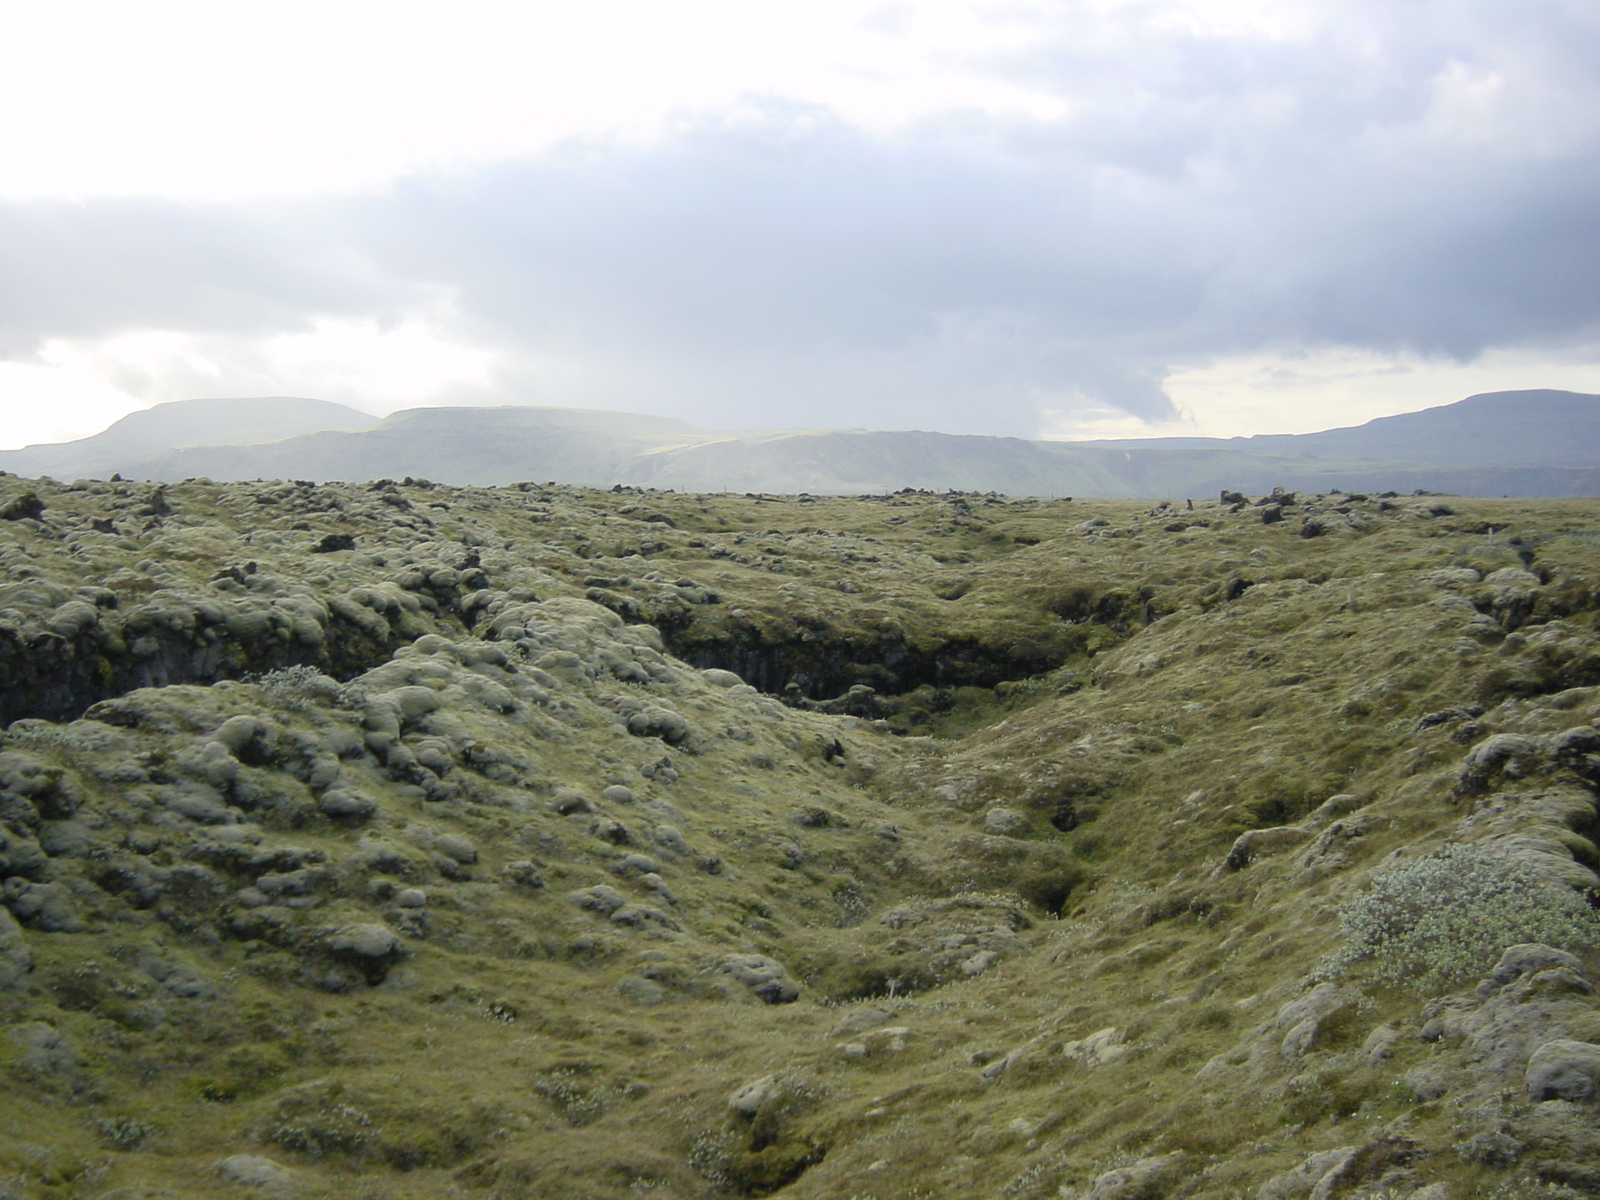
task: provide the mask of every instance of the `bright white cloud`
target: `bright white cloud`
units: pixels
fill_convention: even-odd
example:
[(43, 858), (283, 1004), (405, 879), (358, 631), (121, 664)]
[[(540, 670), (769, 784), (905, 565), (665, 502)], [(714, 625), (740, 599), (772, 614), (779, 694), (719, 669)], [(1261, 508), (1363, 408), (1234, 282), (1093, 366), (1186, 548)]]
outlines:
[(42, 361), (24, 363), (0, 361), (0, 413), (5, 418), (0, 424), (0, 449), (12, 449), (31, 444), (73, 440), (95, 434), (122, 416), (147, 406), (97, 373)]
[(854, 0), (816, 0), (802, 6), (731, 0), (591, 0), (587, 3), (468, 0), (450, 5), (414, 0), (285, 0), (233, 2), (66, 0), (61, 4), (9, 5), (0, 10), (0, 112), (27, 116), (7, 123), (0, 165), (0, 196), (148, 194), (211, 199), (380, 188), (399, 174), (540, 152), (564, 138), (599, 133), (657, 137), (682, 113), (728, 104), (744, 94), (776, 95), (826, 106), (862, 127), (881, 128), (954, 108), (1050, 116), (1062, 107), (1058, 98), (975, 70), (967, 60), (974, 51), (1013, 48), (1024, 31), (979, 3), (947, 0), (910, 5), (901, 19), (884, 21), (885, 5)]
[(88, 436), (130, 411), (173, 397), (293, 395), (327, 399), (378, 414), (423, 404), (482, 401), (491, 380), (494, 355), (444, 337), (427, 321), (415, 318), (385, 328), (370, 320), (318, 319), (310, 330), (261, 339), (217, 335), (199, 336), (169, 331), (142, 331), (100, 341), (51, 340), (30, 363), (0, 363), (0, 410), (6, 414), (0, 448)]
[(1178, 413), (1172, 421), (1149, 423), (1112, 408), (1065, 409), (1048, 420), (1042, 436), (1061, 440), (1164, 437), (1237, 437), (1258, 434), (1295, 434), (1361, 424), (1372, 419), (1450, 403), (1477, 392), (1547, 388), (1600, 394), (1600, 351), (1592, 346), (1567, 349), (1544, 347), (1490, 351), (1471, 362), (1431, 359), (1409, 354), (1387, 355), (1353, 348), (1322, 348), (1308, 352), (1254, 353), (1176, 370), (1163, 381)]

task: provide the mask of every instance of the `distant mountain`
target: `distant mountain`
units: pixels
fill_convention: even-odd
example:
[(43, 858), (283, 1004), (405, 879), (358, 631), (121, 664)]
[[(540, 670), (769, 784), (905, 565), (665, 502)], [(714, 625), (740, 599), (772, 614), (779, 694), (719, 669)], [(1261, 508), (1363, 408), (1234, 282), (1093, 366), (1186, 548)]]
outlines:
[(1586, 469), (1600, 465), (1600, 396), (1547, 389), (1479, 393), (1452, 404), (1376, 419), (1357, 426), (1299, 435), (1259, 435), (1229, 439), (1169, 438), (1089, 443), (1120, 448), (1197, 449), (1233, 449), (1340, 459), (1404, 461), (1442, 466), (1561, 467)]
[(1017, 494), (1129, 495), (1115, 471), (1103, 467), (1094, 456), (1068, 444), (1056, 445), (1011, 438), (963, 436), (929, 432), (878, 432), (853, 429), (748, 435), (661, 449), (642, 457), (630, 482), (691, 491), (717, 490), (831, 494), (878, 493), (908, 487), (936, 490), (1001, 491)]
[(47, 474), (57, 478), (106, 477), (176, 448), (197, 446), (256, 445), (323, 430), (357, 430), (373, 425), (377, 418), (344, 405), (315, 399), (288, 397), (265, 397), (245, 399), (199, 399), (165, 403), (125, 416), (97, 435), (71, 442), (33, 445), (0, 453), (0, 469), (19, 475)]
[(914, 488), (1101, 497), (1201, 497), (1227, 488), (1260, 494), (1274, 486), (1313, 491), (1427, 490), (1479, 495), (1600, 496), (1600, 396), (1547, 390), (1477, 394), (1457, 403), (1317, 433), (1225, 439), (1181, 438), (1059, 442), (907, 431), (828, 430), (711, 432), (668, 418), (592, 410), (528, 407), (412, 409), (378, 421), (341, 406), (307, 400), (185, 401), (131, 415), (92, 439), (0, 454), (0, 468), (21, 474), (90, 475), (172, 480), (199, 475), (224, 480), (259, 478), (364, 479), (413, 475), (456, 484), (500, 484), (528, 480), (605, 486), (618, 483), (677, 490), (855, 494)]
[(676, 419), (592, 410), (523, 407), (405, 409), (359, 432), (319, 432), (259, 446), (197, 446), (150, 456), (124, 470), (123, 475), (168, 480), (202, 475), (220, 480), (287, 478), (362, 480), (384, 477), (423, 476), (443, 482), (494, 485), (532, 479), (605, 486), (636, 474), (639, 458), (659, 446), (703, 439), (708, 435)]

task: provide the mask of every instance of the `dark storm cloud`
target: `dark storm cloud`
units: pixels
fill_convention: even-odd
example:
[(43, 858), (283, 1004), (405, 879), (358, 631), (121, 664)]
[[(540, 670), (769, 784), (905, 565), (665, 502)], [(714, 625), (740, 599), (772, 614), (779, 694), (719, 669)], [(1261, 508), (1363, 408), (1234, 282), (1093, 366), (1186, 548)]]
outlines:
[[(663, 395), (720, 420), (860, 420), (890, 412), (902, 424), (926, 410), (968, 426), (1031, 425), (1031, 389), (1088, 386), (1135, 410), (1158, 416), (1165, 404), (1140, 363), (1126, 363), (1101, 348), (1182, 318), (1199, 302), (1206, 274), (1184, 263), (1184, 247), (1167, 231), (1095, 209), (1098, 200), (1083, 178), (942, 137), (886, 142), (849, 130), (813, 111), (773, 105), (742, 112), (738, 124), (707, 125), (650, 151), (568, 152), (537, 162), (504, 166), (471, 179), (419, 181), (361, 212), (357, 224), (373, 255), (398, 275), (451, 284), (484, 339), (539, 349), (589, 348), (618, 368), (617, 386)], [(987, 412), (962, 415), (961, 405), (990, 397)]]
[[(1332, 345), (1469, 357), (1487, 348), (1594, 337), (1600, 320), (1600, 34), (1583, 6), (1423, 4), (1348, 8), (1352, 21), (1303, 38), (1211, 37), (1098, 27), (1099, 43), (1067, 19), (1028, 53), (985, 64), (988, 70), (1071, 99), (1057, 121), (955, 116), (892, 136), (869, 135), (817, 109), (770, 100), (711, 115), (652, 145), (572, 144), (533, 159), (408, 180), (383, 196), (263, 209), (185, 209), (153, 203), (0, 207), (0, 334), (13, 349), (40, 337), (109, 333), (126, 325), (251, 333), (300, 326), (313, 315), (398, 312), (428, 296), (453, 295), (457, 336), (500, 352), (499, 387), (481, 402), (581, 403), (673, 413), (711, 425), (850, 424), (1029, 434), (1044, 410), (1108, 403), (1149, 419), (1171, 414), (1160, 380), (1170, 367), (1253, 350)], [(1095, 20), (1133, 22), (1149, 11), (1131, 6)]]

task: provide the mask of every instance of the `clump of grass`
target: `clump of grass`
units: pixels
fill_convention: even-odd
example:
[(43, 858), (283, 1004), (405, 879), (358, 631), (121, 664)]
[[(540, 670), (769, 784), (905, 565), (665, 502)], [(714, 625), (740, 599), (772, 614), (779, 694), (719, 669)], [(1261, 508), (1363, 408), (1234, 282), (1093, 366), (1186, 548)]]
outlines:
[(1370, 960), (1374, 980), (1392, 984), (1409, 982), (1424, 990), (1440, 990), (1486, 974), (1507, 946), (1534, 941), (1575, 952), (1600, 950), (1600, 918), (1577, 892), (1546, 877), (1535, 867), (1473, 846), (1457, 844), (1405, 862), (1374, 875), (1368, 890), (1338, 910), (1347, 941), (1324, 959), (1317, 974), (1328, 979)]

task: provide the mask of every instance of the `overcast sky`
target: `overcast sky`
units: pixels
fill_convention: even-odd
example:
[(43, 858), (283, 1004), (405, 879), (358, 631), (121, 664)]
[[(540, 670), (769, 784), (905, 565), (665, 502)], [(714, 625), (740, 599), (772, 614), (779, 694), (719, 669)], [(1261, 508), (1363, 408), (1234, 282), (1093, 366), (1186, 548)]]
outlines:
[(0, 0), (0, 447), (81, 436), (138, 407), (197, 396), (306, 395), (382, 413), (422, 404), (558, 404), (662, 413), (714, 428), (836, 425), (1036, 436), (1287, 433), (1352, 423), (1506, 387), (1600, 388), (1600, 10), (1593, 0), (1020, 0), (875, 3), (850, 0), (619, 0), (487, 2)]

